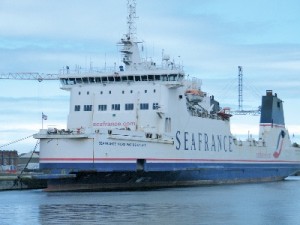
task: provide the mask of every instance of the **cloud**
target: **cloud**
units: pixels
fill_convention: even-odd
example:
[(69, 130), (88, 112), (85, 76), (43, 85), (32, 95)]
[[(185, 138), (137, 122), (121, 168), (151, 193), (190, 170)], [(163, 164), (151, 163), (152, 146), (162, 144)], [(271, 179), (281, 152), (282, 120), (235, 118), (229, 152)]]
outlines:
[[(25, 0), (21, 2), (14, 0), (10, 1), (1, 1), (1, 12), (0, 17), (1, 21), (6, 21), (6, 23), (1, 23), (0, 29), (5, 32), (6, 36), (14, 35), (27, 37), (54, 38), (60, 37), (60, 39), (72, 39), (72, 40), (80, 38), (89, 39), (93, 39), (100, 38), (106, 35), (102, 30), (110, 30), (110, 36), (115, 31), (109, 27), (116, 21), (111, 20), (111, 23), (100, 22), (106, 17), (109, 15), (113, 18), (124, 18), (125, 23), (126, 13), (123, 7), (124, 7), (126, 3), (122, 1), (118, 1), (124, 4), (115, 4), (115, 2), (90, 0), (88, 1), (79, 0), (74, 2), (69, 0), (59, 1), (55, 0), (51, 1), (39, 0)], [(101, 29), (97, 29), (99, 25), (99, 21), (100, 23)]]

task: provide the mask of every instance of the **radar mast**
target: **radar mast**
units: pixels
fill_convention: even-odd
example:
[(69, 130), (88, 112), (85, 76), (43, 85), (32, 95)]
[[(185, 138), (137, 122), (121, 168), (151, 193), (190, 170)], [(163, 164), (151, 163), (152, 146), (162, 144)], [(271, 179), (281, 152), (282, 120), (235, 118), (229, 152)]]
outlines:
[(128, 34), (127, 34), (132, 40), (136, 40), (136, 34), (137, 28), (135, 20), (135, 19), (139, 18), (136, 15), (136, 0), (129, 0), (127, 1), (128, 15), (127, 19), (128, 29)]
[[(136, 35), (136, 30), (137, 30), (135, 21), (136, 17), (136, 0), (128, 0), (127, 2), (128, 14), (127, 21), (128, 29), (128, 33), (124, 36), (126, 37), (122, 38), (120, 43), (119, 43), (122, 47), (123, 48), (119, 51), (123, 54), (123, 62), (125, 65), (126, 70), (135, 70), (139, 69), (142, 65), (139, 51), (137, 38)], [(121, 71), (123, 70), (122, 68)]]

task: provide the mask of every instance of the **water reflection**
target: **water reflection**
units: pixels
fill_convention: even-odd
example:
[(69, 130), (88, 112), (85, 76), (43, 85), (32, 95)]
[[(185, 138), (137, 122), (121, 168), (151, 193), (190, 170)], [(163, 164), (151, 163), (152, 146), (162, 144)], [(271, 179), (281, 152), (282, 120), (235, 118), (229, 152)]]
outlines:
[(198, 224), (228, 224), (233, 225), (237, 224), (274, 225), (298, 225), (300, 220), (300, 187), (300, 178), (281, 182), (254, 184), (209, 186), (190, 188), (181, 188), (134, 192), (117, 192), (47, 193), (40, 191), (26, 191), (0, 192), (0, 225), (15, 225), (40, 224), (44, 225), (61, 224), (89, 225), (100, 224), (110, 225), (121, 224), (179, 224), (189, 225)]
[[(115, 205), (78, 204), (68, 204), (64, 205), (58, 204), (55, 205), (41, 205), (39, 208), (39, 220), (41, 224), (90, 224), (88, 225), (95, 224), (154, 224), (158, 223), (165, 224), (187, 224), (190, 222), (194, 223), (184, 215), (180, 215), (182, 205), (169, 205), (137, 204)], [(191, 209), (190, 210), (192, 213), (197, 208)], [(188, 207), (190, 206), (185, 207), (185, 213)]]

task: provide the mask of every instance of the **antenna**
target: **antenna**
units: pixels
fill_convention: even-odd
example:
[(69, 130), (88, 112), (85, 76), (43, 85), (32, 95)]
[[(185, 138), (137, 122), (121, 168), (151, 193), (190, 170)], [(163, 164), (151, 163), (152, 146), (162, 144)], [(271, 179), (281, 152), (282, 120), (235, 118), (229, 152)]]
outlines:
[(121, 42), (119, 44), (124, 47), (119, 51), (123, 54), (123, 62), (125, 65), (127, 70), (133, 69), (132, 65), (137, 65), (141, 63), (140, 52), (138, 45), (139, 42), (137, 41), (136, 32), (136, 26), (135, 22), (136, 16), (136, 0), (128, 0), (127, 2), (128, 14), (127, 20), (128, 28), (128, 32), (125, 36), (125, 38), (121, 38)]
[(238, 110), (235, 111), (231, 111), (232, 114), (239, 115), (256, 115), (260, 114), (260, 108), (257, 109), (259, 110), (244, 110), (243, 107), (243, 70), (242, 66), (238, 66)]
[(136, 16), (136, 0), (129, 0), (127, 1), (128, 15), (127, 19), (128, 29), (128, 38), (135, 39), (136, 37), (135, 38), (137, 28), (136, 26), (135, 19), (139, 17)]
[(238, 66), (238, 109), (239, 111), (243, 111), (243, 70), (242, 66)]

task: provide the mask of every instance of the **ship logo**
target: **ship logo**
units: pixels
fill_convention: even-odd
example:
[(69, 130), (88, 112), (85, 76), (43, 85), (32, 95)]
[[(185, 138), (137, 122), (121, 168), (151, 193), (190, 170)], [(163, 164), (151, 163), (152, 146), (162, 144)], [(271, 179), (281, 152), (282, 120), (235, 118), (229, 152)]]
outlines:
[(274, 158), (278, 158), (280, 156), (282, 149), (283, 145), (283, 141), (286, 134), (285, 131), (281, 130), (281, 132), (279, 134), (278, 138), (276, 151), (273, 153)]

